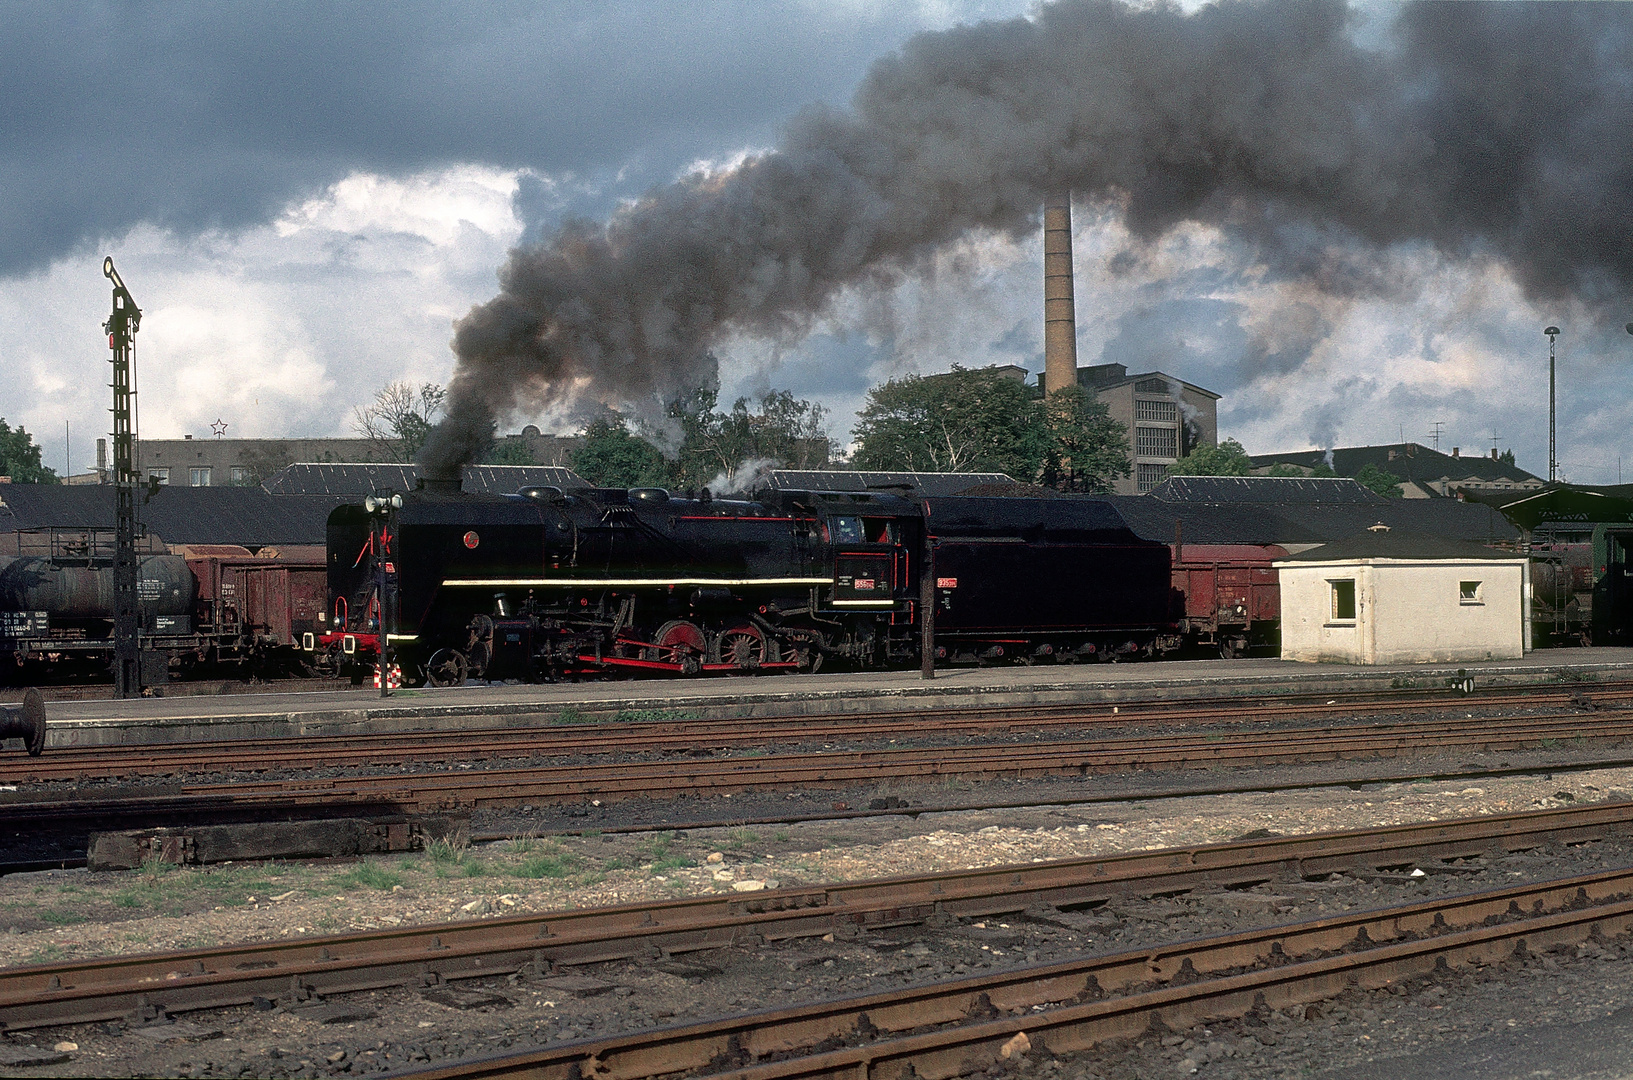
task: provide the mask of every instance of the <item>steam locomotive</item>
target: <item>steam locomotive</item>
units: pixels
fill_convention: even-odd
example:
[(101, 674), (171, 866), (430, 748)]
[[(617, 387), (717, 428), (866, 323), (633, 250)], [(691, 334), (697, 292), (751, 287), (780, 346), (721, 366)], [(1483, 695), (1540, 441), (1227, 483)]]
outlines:
[(658, 488), (525, 489), (516, 495), (469, 494), (433, 486), (337, 508), (327, 520), (329, 607), (323, 630), (307, 637), (309, 651), (339, 653), (358, 672), (376, 664), (386, 648), (409, 684), (456, 685), (471, 677), (541, 681), (592, 673), (810, 672), (832, 662), (858, 668), (910, 665), (920, 659), (922, 579), (932, 575), (934, 654), (948, 664), (1050, 658), (1068, 661), (1147, 655), (1179, 646), (1170, 607), (1170, 549), (1136, 536), (1110, 504), (1089, 500), (949, 497), (912, 499), (885, 492), (769, 491), (749, 500), (682, 497)]

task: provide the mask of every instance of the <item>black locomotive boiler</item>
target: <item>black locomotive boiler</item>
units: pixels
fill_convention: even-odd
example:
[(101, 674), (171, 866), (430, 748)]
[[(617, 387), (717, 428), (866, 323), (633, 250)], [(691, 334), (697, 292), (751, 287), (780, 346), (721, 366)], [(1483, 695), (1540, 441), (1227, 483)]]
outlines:
[(1110, 503), (1073, 499), (906, 498), (898, 494), (768, 491), (751, 500), (683, 498), (661, 489), (530, 488), (510, 497), (431, 487), (339, 508), (328, 519), (329, 630), (311, 645), (347, 651), (357, 669), (376, 661), (384, 637), (408, 681), (454, 686), (469, 677), (536, 681), (595, 672), (691, 674), (702, 672), (811, 671), (832, 662), (860, 668), (910, 665), (918, 661), (926, 528), (934, 550), (935, 652), (945, 662), (1104, 658), (1146, 653), (1178, 645), (1169, 620), (1169, 548), (1136, 538)]

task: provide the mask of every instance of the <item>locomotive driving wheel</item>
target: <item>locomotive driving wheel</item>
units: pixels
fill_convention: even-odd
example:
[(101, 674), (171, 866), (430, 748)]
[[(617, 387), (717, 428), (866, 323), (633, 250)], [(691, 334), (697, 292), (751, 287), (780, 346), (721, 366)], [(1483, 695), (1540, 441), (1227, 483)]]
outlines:
[(646, 650), (647, 659), (680, 666), (683, 674), (697, 674), (701, 669), (701, 657), (706, 653), (706, 640), (703, 631), (693, 623), (683, 620), (671, 620), (661, 625), (652, 640), (652, 646)]
[(470, 668), (464, 655), (456, 650), (444, 648), (433, 653), (425, 668), (426, 682), (435, 687), (447, 687), (463, 685), (467, 677)]
[(752, 623), (740, 623), (727, 628), (714, 637), (710, 650), (710, 663), (730, 664), (741, 670), (751, 670), (780, 659), (776, 642), (767, 638), (763, 631)]

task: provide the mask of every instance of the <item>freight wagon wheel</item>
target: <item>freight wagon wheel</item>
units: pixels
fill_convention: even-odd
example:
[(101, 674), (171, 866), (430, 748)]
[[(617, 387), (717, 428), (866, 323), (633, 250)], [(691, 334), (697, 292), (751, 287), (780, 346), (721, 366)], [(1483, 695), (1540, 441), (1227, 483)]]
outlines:
[(729, 663), (740, 669), (752, 669), (778, 660), (778, 650), (775, 642), (768, 640), (760, 628), (750, 623), (742, 623), (728, 628), (715, 637), (710, 650), (710, 663)]
[(700, 669), (699, 658), (706, 654), (706, 641), (702, 630), (692, 623), (684, 620), (672, 620), (661, 625), (653, 639), (653, 647), (646, 650), (648, 659), (681, 666), (684, 674), (696, 674)]
[(469, 671), (466, 659), (459, 651), (443, 648), (434, 653), (426, 666), (426, 682), (435, 687), (448, 687), (462, 685), (465, 681)]

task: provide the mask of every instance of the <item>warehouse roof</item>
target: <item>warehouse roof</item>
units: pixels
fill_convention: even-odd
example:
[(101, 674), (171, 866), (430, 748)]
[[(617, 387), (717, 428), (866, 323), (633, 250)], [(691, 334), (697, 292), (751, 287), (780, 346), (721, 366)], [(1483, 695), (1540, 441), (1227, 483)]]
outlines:
[(1007, 474), (999, 473), (913, 472), (802, 470), (775, 470), (770, 473), (769, 486), (776, 490), (835, 491), (861, 491), (888, 489), (906, 489), (907, 493), (935, 497), (943, 497), (958, 494), (978, 485), (1015, 483)]
[(1525, 556), (1425, 532), (1403, 531), (1377, 525), (1279, 561), (1302, 562), (1350, 562), (1374, 559), (1408, 560), (1412, 561), (1518, 559), (1524, 560)]
[(1376, 503), (1276, 504), (1259, 502), (1227, 503), (1193, 503), (1156, 500), (1148, 496), (1106, 496), (1141, 537), (1173, 543), (1177, 524), (1183, 542), (1210, 544), (1244, 543), (1294, 545), (1321, 544), (1352, 535), (1379, 521), (1406, 532), (1425, 533), (1480, 544), (1514, 542), (1519, 531), (1492, 507), (1452, 500), (1379, 499)]
[(1349, 477), (1316, 478), (1310, 477), (1223, 476), (1172, 476), (1151, 490), (1149, 497), (1170, 502), (1227, 504), (1269, 504), (1286, 506), (1313, 504), (1381, 504), (1387, 499)]
[[(324, 544), (328, 513), (352, 497), (328, 495), (304, 496), (273, 495), (257, 487), (203, 487), (161, 486), (154, 490), (142, 489), (137, 498), (137, 517), (142, 526), (168, 544), (236, 544), (254, 548), (270, 545)], [(114, 486), (14, 485), (0, 486), (0, 533), (46, 528), (111, 529), (115, 527)]]
[[(287, 466), (266, 479), (262, 485), (269, 493), (280, 495), (341, 495), (358, 498), (386, 489), (405, 491), (414, 489), (418, 478), (415, 466), (409, 464), (349, 463), (300, 463)], [(586, 487), (590, 485), (569, 468), (553, 466), (466, 465), (463, 470), (462, 489), (468, 492), (510, 494), (528, 486)]]

